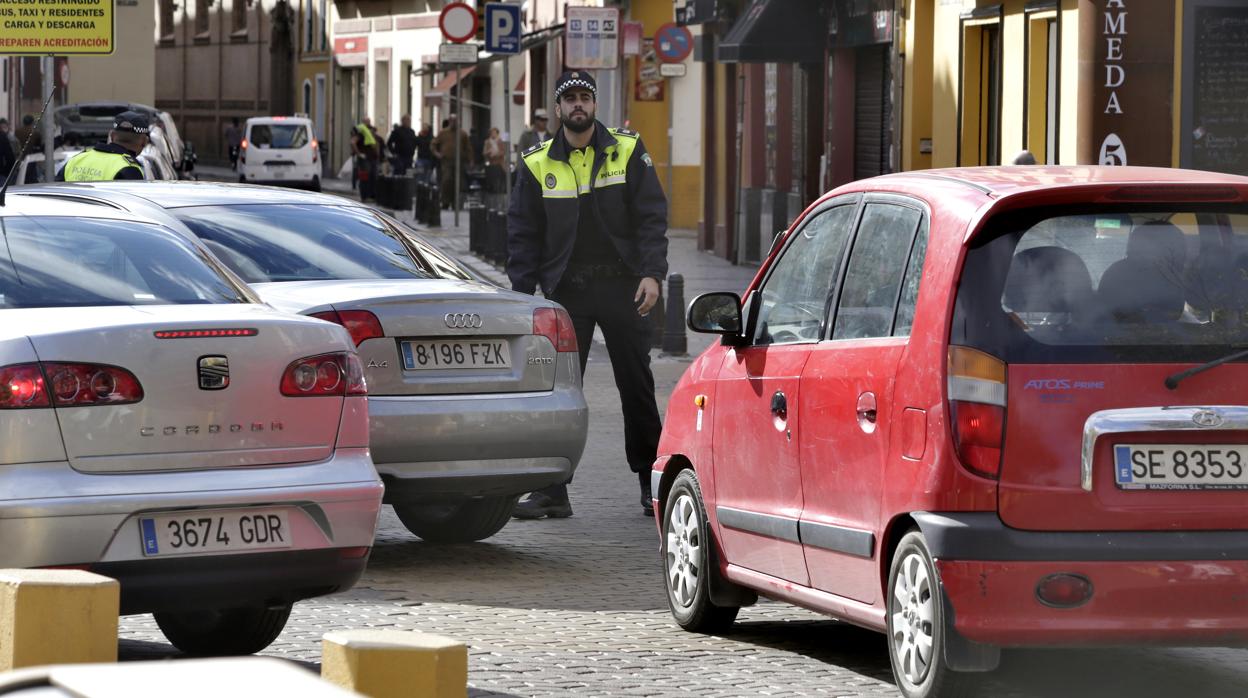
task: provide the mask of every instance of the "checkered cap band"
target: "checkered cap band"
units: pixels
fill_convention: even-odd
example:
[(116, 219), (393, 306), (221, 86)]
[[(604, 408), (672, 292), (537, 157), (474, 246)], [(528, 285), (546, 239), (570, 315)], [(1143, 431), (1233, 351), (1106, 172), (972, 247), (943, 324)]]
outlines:
[(131, 111), (127, 111), (116, 116), (114, 121), (113, 130), (133, 133), (142, 135), (146, 135), (150, 132), (150, 127), (147, 119), (141, 114)]
[(555, 91), (555, 100), (557, 101), (563, 93), (572, 88), (582, 88), (588, 90), (596, 97), (596, 85), (589, 79), (578, 77), (576, 78), (569, 78), (560, 82)]

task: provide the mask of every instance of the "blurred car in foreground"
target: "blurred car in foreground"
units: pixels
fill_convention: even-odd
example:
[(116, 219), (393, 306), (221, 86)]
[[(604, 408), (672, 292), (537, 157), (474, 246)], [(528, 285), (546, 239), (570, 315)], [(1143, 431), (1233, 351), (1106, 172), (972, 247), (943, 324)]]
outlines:
[(654, 475), (669, 607), (678, 623), (689, 630), (723, 629), (759, 593), (886, 633), (896, 685), (910, 698), (965, 695), (977, 673), (995, 669), (1003, 646), (1242, 645), (1248, 641), (1248, 516), (1248, 233), (1248, 178), (1178, 170), (1120, 167), (1007, 167), (915, 172), (862, 180), (828, 193), (796, 221), (741, 300), (733, 294), (707, 294), (691, 303), (689, 326), (724, 337), (691, 365), (671, 396)]
[(120, 580), (123, 614), (152, 612), (169, 641), (184, 651), (196, 653), (250, 653), (266, 647), (280, 632), (294, 602), (350, 587), (363, 571), (372, 543), (383, 490), (368, 454), (366, 390), (361, 366), (346, 331), (329, 323), (286, 314), (265, 306), (192, 239), (132, 212), (9, 193), (0, 218), (0, 434), (0, 567), (78, 567)]
[(364, 363), (368, 382), (372, 457), (386, 485), (386, 498), (407, 528), (423, 539), (440, 542), (476, 541), (493, 535), (508, 522), (515, 502), (523, 493), (568, 480), (579, 461), (587, 436), (588, 412), (582, 389), (575, 334), (565, 309), (552, 302), (473, 280), (469, 273), (395, 220), (342, 198), (277, 188), (203, 183), (109, 183), (40, 187), (41, 194), (93, 201), (158, 219), (199, 239), (273, 307), (337, 322), (348, 329)]

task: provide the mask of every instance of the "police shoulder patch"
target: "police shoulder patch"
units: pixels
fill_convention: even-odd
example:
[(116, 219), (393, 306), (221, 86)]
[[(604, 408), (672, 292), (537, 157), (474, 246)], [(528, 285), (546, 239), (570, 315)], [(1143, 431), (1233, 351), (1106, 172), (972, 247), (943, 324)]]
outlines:
[(613, 133), (633, 137), (639, 137), (639, 135), (636, 131), (626, 128), (621, 127), (612, 129)]
[(653, 162), (651, 157), (648, 152), (641, 155), (641, 159), (645, 165), (649, 167), (653, 167)]

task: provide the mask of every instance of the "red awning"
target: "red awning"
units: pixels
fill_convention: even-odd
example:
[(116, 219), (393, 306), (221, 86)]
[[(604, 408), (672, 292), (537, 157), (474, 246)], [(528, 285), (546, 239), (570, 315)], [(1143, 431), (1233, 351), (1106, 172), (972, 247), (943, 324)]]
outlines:
[(516, 105), (523, 106), (526, 94), (526, 87), (525, 83), (526, 79), (526, 75), (523, 71), (520, 77), (513, 89), (512, 94), (513, 103)]
[(453, 71), (445, 75), (430, 92), (426, 93), (426, 98), (441, 98), (449, 94), (452, 88), (463, 78), (473, 72), (475, 66), (462, 68), (457, 71)]

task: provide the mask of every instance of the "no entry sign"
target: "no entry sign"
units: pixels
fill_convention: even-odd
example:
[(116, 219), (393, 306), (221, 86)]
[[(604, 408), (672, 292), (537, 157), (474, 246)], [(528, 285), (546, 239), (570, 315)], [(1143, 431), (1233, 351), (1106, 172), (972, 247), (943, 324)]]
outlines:
[(464, 2), (455, 2), (447, 5), (442, 11), (439, 20), (439, 27), (444, 37), (450, 42), (461, 43), (471, 40), (475, 37), (478, 27), (478, 18), (474, 8)]
[(687, 28), (672, 23), (662, 25), (655, 35), (655, 46), (657, 55), (661, 61), (673, 63), (682, 62), (693, 52), (693, 37)]

